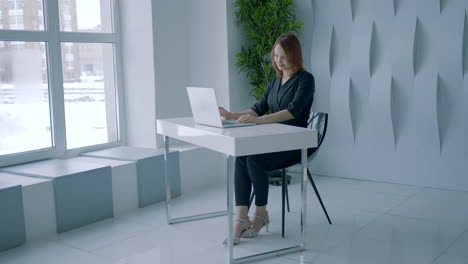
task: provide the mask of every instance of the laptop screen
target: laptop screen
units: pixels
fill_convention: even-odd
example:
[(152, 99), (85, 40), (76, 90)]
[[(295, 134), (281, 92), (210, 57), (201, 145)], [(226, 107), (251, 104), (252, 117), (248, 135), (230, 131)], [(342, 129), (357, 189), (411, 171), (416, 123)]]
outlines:
[(187, 87), (187, 91), (192, 112), (195, 123), (209, 125), (213, 126), (222, 127), (222, 123), (218, 108), (218, 105), (214, 88), (191, 87)]

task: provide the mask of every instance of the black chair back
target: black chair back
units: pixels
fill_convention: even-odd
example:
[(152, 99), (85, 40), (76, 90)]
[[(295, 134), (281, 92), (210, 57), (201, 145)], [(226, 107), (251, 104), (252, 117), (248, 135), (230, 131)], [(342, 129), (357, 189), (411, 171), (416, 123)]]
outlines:
[(318, 142), (317, 147), (312, 148), (308, 149), (308, 156), (309, 156), (315, 152), (321, 145), (322, 144), (325, 137), (327, 131), (328, 119), (328, 115), (327, 113), (315, 112), (311, 112), (308, 122), (308, 128), (317, 130)]
[[(282, 186), (282, 236), (284, 239), (285, 227), (285, 199), (287, 202), (288, 213), (290, 211), (289, 206), (289, 198), (287, 184), (289, 184), (290, 179), (286, 179), (289, 177), (286, 173), (286, 168), (275, 170), (270, 172), (269, 179), (270, 183), (275, 185), (279, 185), (280, 181)], [(321, 145), (325, 137), (327, 131), (328, 119), (328, 114), (319, 112), (311, 112), (308, 122), (308, 128), (317, 130), (317, 134), (318, 138), (317, 147), (311, 148), (308, 149), (308, 156), (312, 155)], [(332, 223), (318, 191), (317, 187), (308, 168), (307, 169), (307, 175), (311, 183), (316, 195), (325, 214), (330, 225)], [(252, 189), (252, 194), (250, 199), (249, 208), (253, 201), (255, 195), (255, 191), (256, 190)]]

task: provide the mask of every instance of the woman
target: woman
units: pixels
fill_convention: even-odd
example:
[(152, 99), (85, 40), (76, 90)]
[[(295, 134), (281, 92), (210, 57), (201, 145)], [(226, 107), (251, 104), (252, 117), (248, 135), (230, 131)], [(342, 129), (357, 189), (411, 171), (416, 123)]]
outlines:
[[(221, 107), (219, 109), (220, 113), (224, 118), (237, 120), (237, 123), (255, 123), (259, 124), (274, 123), (279, 123), (296, 126), (306, 127), (312, 103), (315, 88), (313, 75), (303, 69), (301, 46), (299, 41), (294, 35), (284, 34), (277, 39), (273, 46), (271, 53), (271, 60), (277, 76), (270, 81), (261, 99), (250, 109), (240, 112), (232, 113)], [(237, 157), (235, 168), (235, 180), (236, 220), (234, 228), (234, 237), (233, 244), (238, 244), (241, 237), (256, 237), (264, 225), (268, 231), (269, 216), (266, 208), (268, 200), (268, 190), (269, 186), (268, 171), (290, 166), (300, 161), (300, 150), (289, 151)], [(255, 191), (255, 212), (252, 220), (247, 217), (252, 184)]]

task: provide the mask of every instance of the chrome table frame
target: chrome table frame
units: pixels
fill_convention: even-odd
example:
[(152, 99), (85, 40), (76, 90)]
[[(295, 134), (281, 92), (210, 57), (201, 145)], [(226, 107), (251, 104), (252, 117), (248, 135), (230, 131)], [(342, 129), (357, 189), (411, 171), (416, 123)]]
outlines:
[(164, 171), (165, 177), (166, 201), (166, 215), (168, 224), (173, 224), (185, 222), (198, 220), (216, 217), (227, 215), (227, 211), (222, 211), (200, 214), (194, 215), (175, 218), (171, 218), (171, 206), (170, 204), (171, 198), (170, 179), (168, 169), (169, 140), (169, 136), (164, 136), (164, 157), (165, 167)]
[(268, 258), (301, 251), (305, 250), (306, 242), (306, 215), (307, 189), (305, 188), (305, 184), (308, 179), (307, 174), (307, 149), (302, 149), (301, 152), (302, 175), (301, 186), (301, 241), (299, 245), (291, 247), (274, 250), (235, 259), (233, 255), (233, 208), (234, 181), (235, 163), (235, 157), (230, 155), (226, 155), (227, 159), (227, 211), (223, 211), (186, 216), (177, 218), (171, 218), (171, 208), (170, 203), (171, 199), (170, 180), (167, 163), (168, 163), (169, 145), (169, 136), (164, 136), (165, 149), (164, 150), (165, 167), (166, 197), (166, 214), (168, 224), (173, 224), (209, 218), (223, 216), (227, 214), (228, 218), (227, 263), (231, 264), (238, 263), (244, 263)]
[[(227, 243), (227, 264), (243, 263), (287, 254), (304, 250), (306, 246), (306, 200), (307, 192), (306, 188), (307, 176), (307, 148), (316, 146), (317, 134), (311, 135), (311, 130), (277, 124), (262, 125), (261, 127), (246, 127), (241, 130), (224, 130), (216, 128), (197, 127), (192, 118), (174, 118), (158, 120), (158, 134), (164, 135), (164, 147), (166, 191), (166, 209), (167, 223), (172, 224), (227, 215), (228, 220), (227, 231), (228, 236)], [(298, 245), (235, 259), (233, 255), (233, 231), (234, 187), (235, 157), (240, 156), (288, 150), (301, 149), (302, 178), (301, 183), (301, 212), (300, 216), (301, 232), (301, 237)], [(227, 211), (215, 212), (175, 218), (171, 218), (171, 203), (170, 180), (168, 169), (169, 138), (173, 138), (216, 151), (225, 154), (227, 158)], [(256, 147), (250, 144), (250, 135), (256, 138)], [(276, 144), (268, 144), (278, 136), (282, 139)]]

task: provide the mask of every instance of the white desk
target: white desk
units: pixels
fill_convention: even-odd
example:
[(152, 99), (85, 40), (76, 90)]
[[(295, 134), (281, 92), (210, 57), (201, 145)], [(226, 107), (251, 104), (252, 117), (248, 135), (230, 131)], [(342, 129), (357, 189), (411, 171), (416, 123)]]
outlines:
[[(164, 136), (165, 144), (165, 159), (169, 151), (169, 138), (173, 138), (216, 151), (227, 155), (227, 211), (176, 218), (171, 218), (170, 205), (170, 184), (167, 169), (165, 173), (166, 185), (166, 206), (167, 220), (169, 224), (190, 221), (228, 214), (228, 263), (241, 263), (304, 250), (305, 246), (306, 194), (306, 189), (304, 184), (307, 180), (307, 149), (317, 145), (317, 134), (315, 130), (279, 124), (270, 124), (223, 129), (195, 124), (192, 117), (157, 120), (157, 133)], [(296, 246), (236, 259), (233, 258), (233, 247), (232, 243), (233, 231), (233, 201), (234, 169), (235, 157), (256, 154), (290, 150), (301, 149), (302, 172), (301, 191), (301, 220), (302, 240), (300, 244)]]

